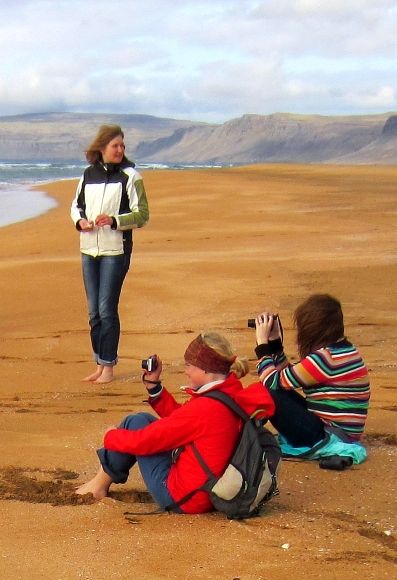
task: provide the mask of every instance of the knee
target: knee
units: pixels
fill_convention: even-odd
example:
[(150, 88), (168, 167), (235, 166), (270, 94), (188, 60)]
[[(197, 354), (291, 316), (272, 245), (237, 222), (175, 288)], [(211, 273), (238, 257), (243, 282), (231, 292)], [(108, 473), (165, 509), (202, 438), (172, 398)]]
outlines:
[(275, 402), (276, 410), (279, 407), (282, 402), (284, 398), (284, 394), (281, 390), (277, 389), (279, 390), (269, 390), (270, 395), (273, 400), (274, 404)]
[(96, 324), (100, 319), (100, 318), (98, 310), (96, 310), (90, 309), (88, 314), (90, 322), (93, 323), (95, 322)]
[(113, 307), (108, 305), (99, 305), (98, 312), (98, 316), (102, 322), (102, 323), (110, 325), (114, 325), (118, 323), (119, 319), (117, 307)]
[(280, 388), (281, 389), (271, 390), (270, 393), (276, 405), (276, 408), (280, 406), (291, 405), (295, 405), (306, 406), (305, 399), (304, 397), (294, 390), (288, 390)]
[(137, 430), (145, 427), (157, 419), (149, 413), (141, 412), (135, 414), (129, 415), (123, 419), (119, 427), (120, 428), (131, 430)]

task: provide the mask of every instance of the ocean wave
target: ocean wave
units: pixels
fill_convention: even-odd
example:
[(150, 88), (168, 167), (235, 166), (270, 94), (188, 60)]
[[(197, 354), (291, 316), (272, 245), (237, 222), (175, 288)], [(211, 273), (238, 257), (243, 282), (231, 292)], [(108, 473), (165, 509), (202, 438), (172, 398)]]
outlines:
[(169, 165), (161, 163), (137, 163), (137, 168), (140, 169), (168, 169), (173, 167)]
[(34, 168), (41, 167), (49, 167), (53, 164), (49, 163), (34, 163), (34, 164), (27, 162), (26, 163), (20, 162), (0, 162), (0, 168), (23, 168), (30, 167)]

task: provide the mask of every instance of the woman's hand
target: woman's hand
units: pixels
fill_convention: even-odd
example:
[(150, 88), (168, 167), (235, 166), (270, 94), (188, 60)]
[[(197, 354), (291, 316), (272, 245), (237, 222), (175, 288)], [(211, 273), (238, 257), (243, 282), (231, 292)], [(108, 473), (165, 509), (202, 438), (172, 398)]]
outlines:
[(106, 214), (99, 214), (95, 220), (95, 225), (98, 227), (111, 226), (113, 222), (113, 221), (112, 217)]
[(81, 231), (90, 231), (93, 229), (94, 225), (94, 223), (93, 222), (83, 218), (84, 219), (80, 219), (78, 223), (79, 226)]
[(275, 340), (281, 337), (280, 328), (277, 316), (269, 312), (265, 312), (257, 316), (255, 320), (256, 326), (256, 338), (257, 344), (268, 344), (269, 341)]
[(157, 364), (156, 368), (152, 371), (150, 371), (150, 372), (146, 370), (144, 371), (142, 379), (144, 384), (147, 389), (153, 388), (153, 384), (160, 382), (160, 377), (162, 370), (162, 362), (158, 355), (154, 355), (152, 356), (156, 357)]

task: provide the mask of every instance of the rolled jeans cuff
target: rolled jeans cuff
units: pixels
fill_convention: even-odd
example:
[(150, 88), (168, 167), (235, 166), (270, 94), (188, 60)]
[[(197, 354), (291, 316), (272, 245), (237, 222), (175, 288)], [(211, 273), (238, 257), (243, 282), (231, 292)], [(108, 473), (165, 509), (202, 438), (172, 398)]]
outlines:
[(114, 366), (116, 365), (118, 361), (118, 357), (112, 361), (106, 361), (100, 358), (96, 355), (94, 355), (94, 359), (95, 359), (97, 364), (99, 365), (106, 366)]
[(125, 471), (118, 469), (118, 471), (113, 471), (111, 464), (110, 453), (114, 456), (118, 456), (122, 459), (126, 458), (126, 454), (113, 451), (109, 452), (108, 450), (102, 448), (97, 450), (97, 454), (102, 467), (105, 472), (111, 478), (113, 483), (120, 484), (126, 482), (128, 478), (130, 469), (135, 462), (135, 456), (129, 456), (131, 459), (131, 465), (127, 467)]

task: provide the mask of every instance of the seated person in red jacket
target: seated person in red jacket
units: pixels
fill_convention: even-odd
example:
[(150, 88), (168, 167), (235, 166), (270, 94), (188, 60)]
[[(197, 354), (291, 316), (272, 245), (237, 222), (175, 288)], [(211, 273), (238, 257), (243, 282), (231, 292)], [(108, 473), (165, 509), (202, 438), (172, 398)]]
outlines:
[[(198, 462), (190, 444), (194, 444), (214, 474), (221, 476), (236, 446), (242, 424), (241, 419), (221, 402), (200, 395), (206, 392), (217, 389), (231, 396), (249, 415), (260, 409), (259, 417), (268, 417), (274, 412), (274, 402), (261, 383), (255, 383), (244, 389), (239, 379), (248, 373), (248, 362), (236, 356), (227, 340), (216, 332), (206, 332), (197, 336), (189, 345), (184, 355), (188, 385), (185, 390), (190, 397), (186, 403), (180, 405), (162, 385), (160, 381), (162, 361), (157, 357), (157, 368), (143, 374), (143, 382), (148, 392), (150, 404), (160, 418), (145, 412), (127, 416), (118, 427), (106, 431), (104, 438), (104, 447), (97, 452), (101, 465), (96, 477), (78, 488), (77, 493), (84, 494), (91, 493), (97, 500), (107, 496), (111, 483), (125, 483), (131, 468), (137, 463), (148, 490), (159, 505), (165, 509), (205, 483), (207, 476)], [(179, 507), (174, 507), (173, 511), (185, 513), (204, 513), (213, 509), (207, 492), (199, 491)]]

